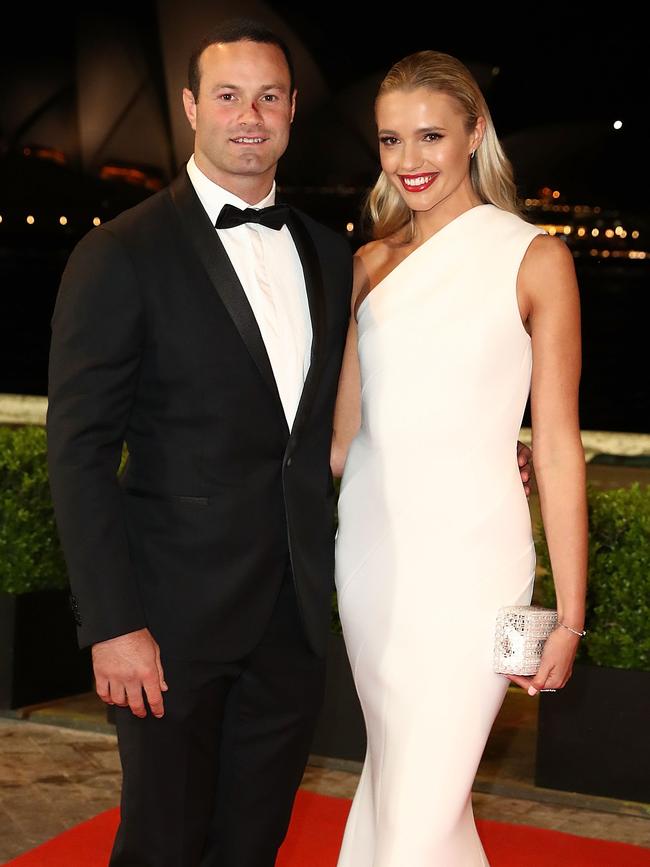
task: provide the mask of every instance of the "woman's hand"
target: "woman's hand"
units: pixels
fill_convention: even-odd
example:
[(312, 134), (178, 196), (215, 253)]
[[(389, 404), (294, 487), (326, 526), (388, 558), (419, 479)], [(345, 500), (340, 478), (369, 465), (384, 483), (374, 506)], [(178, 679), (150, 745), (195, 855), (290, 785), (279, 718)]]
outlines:
[(569, 630), (558, 626), (549, 636), (545, 643), (539, 670), (536, 675), (529, 677), (517, 675), (507, 675), (510, 680), (528, 692), (532, 696), (543, 690), (555, 690), (563, 688), (570, 678), (580, 638)]
[(521, 480), (527, 497), (530, 496), (531, 490), (530, 484), (532, 473), (532, 450), (522, 442), (517, 441), (517, 457)]

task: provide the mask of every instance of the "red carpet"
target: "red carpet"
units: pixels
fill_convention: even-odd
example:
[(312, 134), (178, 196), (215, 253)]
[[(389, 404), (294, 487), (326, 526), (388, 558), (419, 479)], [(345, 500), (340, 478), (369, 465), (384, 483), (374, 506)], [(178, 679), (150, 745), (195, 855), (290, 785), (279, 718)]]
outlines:
[[(529, 826), (486, 821), (478, 821), (479, 831), (492, 867), (605, 867), (650, 867), (650, 850), (637, 847), (533, 828)], [(276, 867), (335, 867), (337, 854), (351, 801), (321, 796), (300, 790), (297, 800), (288, 837), (281, 851)], [(6, 867), (106, 867), (112, 839), (118, 822), (118, 813), (116, 809), (104, 813), (60, 835), (39, 847), (7, 863)]]

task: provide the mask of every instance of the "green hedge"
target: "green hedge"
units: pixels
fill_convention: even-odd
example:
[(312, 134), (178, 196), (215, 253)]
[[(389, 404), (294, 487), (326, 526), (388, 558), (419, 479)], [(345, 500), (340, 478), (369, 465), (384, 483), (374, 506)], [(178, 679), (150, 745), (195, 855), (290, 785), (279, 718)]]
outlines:
[(0, 591), (16, 594), (42, 589), (63, 588), (68, 586), (66, 569), (56, 529), (47, 476), (45, 429), (38, 427), (0, 427)]
[[(604, 491), (590, 488), (588, 492), (589, 520), (589, 579), (586, 621), (587, 636), (581, 643), (578, 660), (597, 665), (628, 669), (650, 670), (650, 485), (643, 488), (636, 484), (629, 488)], [(541, 603), (550, 607), (556, 606), (547, 542), (541, 529), (537, 543), (539, 560), (545, 572), (537, 581), (537, 594)]]

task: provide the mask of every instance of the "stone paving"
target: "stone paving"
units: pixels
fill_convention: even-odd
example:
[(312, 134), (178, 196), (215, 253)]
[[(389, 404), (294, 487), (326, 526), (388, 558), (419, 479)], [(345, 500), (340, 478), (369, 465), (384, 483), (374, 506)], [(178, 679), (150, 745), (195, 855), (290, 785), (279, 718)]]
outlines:
[(115, 736), (27, 722), (3, 719), (0, 723), (0, 863), (117, 804), (119, 799), (120, 769)]

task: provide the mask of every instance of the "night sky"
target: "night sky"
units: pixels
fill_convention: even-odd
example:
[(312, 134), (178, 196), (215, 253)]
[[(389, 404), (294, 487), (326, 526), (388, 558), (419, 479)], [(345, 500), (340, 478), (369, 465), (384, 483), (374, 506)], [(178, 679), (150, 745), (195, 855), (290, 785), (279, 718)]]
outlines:
[(468, 64), (473, 61), (500, 67), (499, 86), (493, 98), (493, 114), (502, 134), (543, 121), (606, 120), (623, 115), (631, 125), (640, 123), (648, 100), (647, 43), (637, 18), (607, 19), (581, 15), (574, 9), (529, 4), (536, 14), (522, 17), (522, 3), (509, 21), (506, 35), (503, 3), (476, 11), (463, 4), (463, 11), (435, 13), (436, 4), (413, 4), (414, 13), (397, 14), (394, 19), (364, 15), (353, 27), (347, 17), (351, 4), (335, 0), (326, 4), (327, 13), (319, 16), (295, 9), (294, 3), (276, 2), (271, 4), (300, 34), (312, 50), (333, 90), (367, 73), (386, 69), (403, 55), (427, 48), (452, 53)]
[[(541, 121), (604, 120), (623, 115), (631, 126), (642, 123), (649, 87), (646, 31), (631, 10), (618, 18), (614, 4), (600, 17), (567, 6), (530, 4), (531, 14), (521, 14), (525, 4), (494, 4), (476, 11), (465, 4), (455, 12), (439, 9), (435, 3), (395, 5), (394, 17), (359, 13), (357, 4), (342, 0), (326, 0), (319, 14), (317, 5), (277, 1), (267, 4), (293, 28), (310, 48), (332, 90), (336, 91), (351, 81), (385, 69), (405, 54), (428, 48), (449, 52), (466, 62), (478, 62), (500, 67), (499, 86), (492, 98), (495, 118), (502, 134)], [(87, 4), (74, 1), (35, 11), (28, 4), (13, 11), (18, 21), (12, 28), (4, 27), (0, 42), (3, 64), (25, 53), (47, 60), (71, 51), (77, 10)], [(154, 23), (154, 3), (149, 0), (120, 1), (107, 4), (107, 8), (125, 8), (136, 25), (149, 30)], [(587, 11), (593, 4), (580, 4)]]
[[(327, 3), (327, 13), (317, 18), (287, 2), (274, 2), (273, 7), (291, 22), (313, 52), (333, 91), (371, 72), (387, 70), (393, 62), (414, 51), (431, 48), (453, 54), (469, 65), (476, 63), (500, 68), (486, 96), (500, 137), (504, 138), (520, 131), (544, 125), (585, 125), (583, 147), (559, 172), (560, 182), (574, 185), (575, 193), (596, 203), (601, 193), (609, 201), (642, 212), (647, 211), (648, 184), (646, 167), (647, 141), (644, 137), (650, 81), (647, 62), (647, 43), (637, 17), (631, 13), (617, 19), (612, 6), (607, 17), (581, 14), (576, 9), (558, 5), (528, 4), (532, 14), (521, 14), (526, 5), (520, 3), (508, 14), (506, 4), (490, 4), (477, 11), (462, 3), (458, 12), (438, 11), (436, 4), (394, 5), (396, 12), (392, 18), (365, 16), (353, 27), (346, 14), (352, 4), (336, 1)], [(557, 161), (558, 145), (539, 140), (540, 163)], [(624, 121), (623, 130), (615, 133), (611, 127), (615, 119)], [(533, 135), (529, 147), (537, 146)]]
[[(643, 135), (648, 97), (647, 46), (638, 18), (630, 12), (616, 18), (614, 5), (605, 15), (594, 16), (592, 4), (553, 5), (525, 4), (490, 4), (476, 11), (467, 4), (455, 4), (455, 12), (434, 3), (396, 4), (390, 15), (373, 15), (358, 4), (332, 0), (320, 5), (277, 1), (267, 4), (288, 23), (310, 49), (333, 94), (359, 79), (386, 71), (399, 57), (428, 47), (454, 54), (469, 65), (482, 64), (499, 69), (486, 94), (501, 139), (551, 124), (557, 125), (555, 133), (534, 134), (519, 147), (518, 177), (532, 188), (541, 176), (539, 166), (558, 164), (558, 153), (573, 136), (579, 141), (553, 176), (575, 196), (596, 203), (599, 197), (642, 214), (647, 208), (647, 143)], [(82, 4), (70, 1), (61, 7), (41, 10), (37, 16), (29, 6), (22, 7), (25, 25), (2, 29), (0, 63), (6, 76), (13, 58), (27, 51), (38, 65), (54, 63), (73, 52), (76, 13)], [(122, 0), (109, 6), (128, 10), (135, 26), (155, 39), (155, 4), (149, 0), (128, 4)], [(611, 125), (616, 120), (624, 121), (623, 131), (614, 133)]]
[[(365, 76), (386, 71), (399, 57), (428, 47), (452, 53), (470, 65), (477, 63), (500, 69), (486, 93), (499, 136), (504, 139), (528, 129), (546, 125), (585, 125), (581, 146), (556, 173), (557, 183), (573, 185), (572, 193), (595, 205), (599, 197), (642, 214), (647, 210), (647, 140), (643, 137), (650, 79), (647, 70), (647, 42), (637, 17), (631, 12), (617, 18), (615, 5), (605, 9), (607, 14), (597, 17), (566, 6), (534, 4), (511, 4), (492, 4), (476, 11), (467, 4), (455, 4), (453, 13), (437, 4), (392, 4), (395, 11), (388, 15), (375, 15), (354, 3), (330, 0), (321, 7), (282, 1), (267, 4), (289, 23), (311, 51), (333, 94)], [(9, 73), (13, 59), (26, 52), (43, 66), (73, 53), (76, 10), (83, 7), (80, 2), (70, 2), (61, 7), (35, 12), (26, 6), (17, 12), (26, 18), (13, 29), (4, 28), (0, 42), (0, 72)], [(127, 10), (136, 27), (155, 39), (155, 3), (145, 0), (131, 4), (121, 0), (109, 6)], [(532, 155), (537, 151), (536, 165), (558, 163), (563, 140), (549, 141), (533, 135), (524, 147)], [(539, 180), (539, 167), (526, 175), (526, 165), (517, 168), (530, 188)], [(624, 122), (623, 130), (614, 134), (611, 124), (618, 119)], [(587, 11), (594, 7), (588, 4), (579, 4)]]

